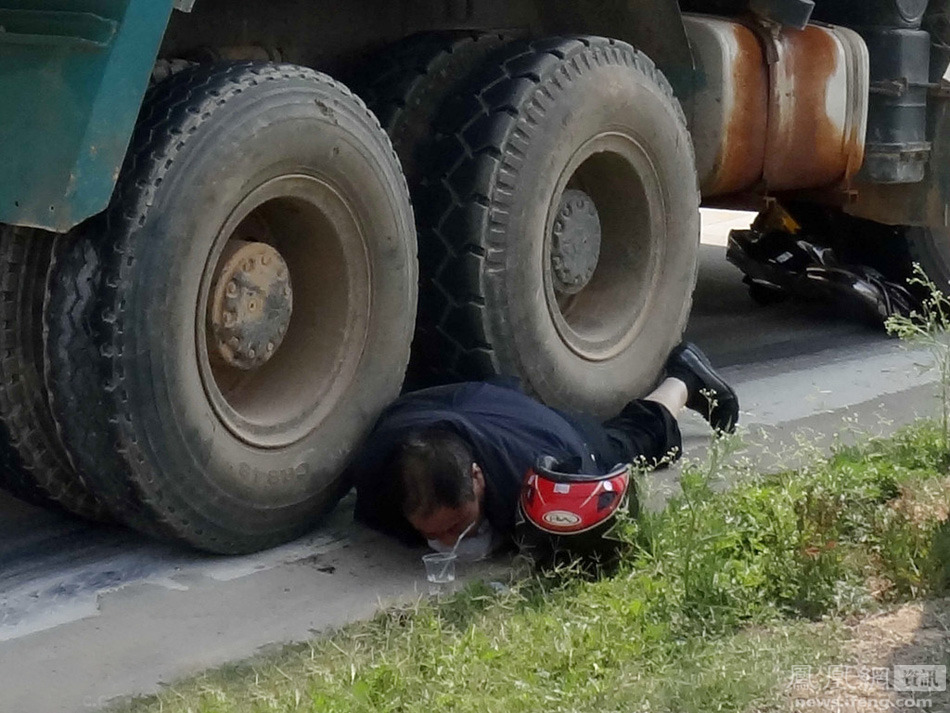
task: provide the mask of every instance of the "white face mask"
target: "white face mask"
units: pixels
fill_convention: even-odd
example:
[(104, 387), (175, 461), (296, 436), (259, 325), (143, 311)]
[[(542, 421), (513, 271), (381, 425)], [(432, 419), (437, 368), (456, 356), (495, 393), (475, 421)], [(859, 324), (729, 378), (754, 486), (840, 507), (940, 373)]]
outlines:
[[(493, 553), (494, 545), (494, 533), (486, 518), (481, 524), (475, 534), (470, 535), (461, 540), (456, 551), (458, 560), (464, 562), (476, 562), (484, 559)], [(452, 546), (447, 546), (436, 540), (428, 540), (428, 546), (436, 552), (445, 553), (452, 551)]]

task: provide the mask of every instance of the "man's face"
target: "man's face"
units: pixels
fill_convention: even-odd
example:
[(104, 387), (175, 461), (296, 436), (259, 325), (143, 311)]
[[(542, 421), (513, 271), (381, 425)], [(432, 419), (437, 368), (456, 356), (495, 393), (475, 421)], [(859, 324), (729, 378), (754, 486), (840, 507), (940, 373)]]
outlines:
[[(485, 490), (485, 482), (483, 473), (478, 465), (472, 464), (473, 489), (475, 497), (469, 502), (464, 502), (458, 508), (440, 507), (428, 515), (420, 517), (414, 516), (409, 517), (410, 524), (427, 540), (436, 541), (447, 547), (453, 546), (464, 531), (470, 526), (482, 518), (482, 506)], [(475, 534), (471, 530), (469, 534)]]

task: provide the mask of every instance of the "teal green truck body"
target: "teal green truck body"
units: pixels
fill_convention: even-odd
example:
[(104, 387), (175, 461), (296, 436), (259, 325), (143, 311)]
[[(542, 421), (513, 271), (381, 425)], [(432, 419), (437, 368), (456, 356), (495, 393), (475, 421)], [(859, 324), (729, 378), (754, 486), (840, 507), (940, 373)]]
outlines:
[(173, 0), (0, 0), (0, 222), (64, 232), (108, 206), (173, 6)]

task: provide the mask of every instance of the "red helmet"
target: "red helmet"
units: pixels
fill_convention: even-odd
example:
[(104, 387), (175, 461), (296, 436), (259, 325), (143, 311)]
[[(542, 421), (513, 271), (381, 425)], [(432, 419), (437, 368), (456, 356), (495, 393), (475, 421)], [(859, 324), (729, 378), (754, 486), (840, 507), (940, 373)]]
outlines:
[(551, 552), (562, 551), (581, 556), (608, 554), (616, 549), (617, 541), (608, 537), (616, 522), (618, 513), (626, 510), (635, 512), (637, 504), (631, 465), (619, 465), (606, 474), (591, 475), (579, 473), (580, 459), (563, 462), (549, 456), (541, 458), (525, 477), (520, 498), (517, 537), (520, 545), (540, 557)]

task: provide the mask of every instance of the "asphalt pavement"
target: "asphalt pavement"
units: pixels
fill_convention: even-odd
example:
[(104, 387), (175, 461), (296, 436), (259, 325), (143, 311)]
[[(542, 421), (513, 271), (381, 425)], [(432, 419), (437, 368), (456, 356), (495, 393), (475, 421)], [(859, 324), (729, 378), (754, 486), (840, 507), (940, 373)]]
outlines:
[[(99, 527), (26, 505), (0, 493), (0, 710), (18, 713), (62, 713), (97, 710), (113, 699), (153, 691), (161, 684), (213, 666), (248, 657), (269, 646), (307, 639), (356, 619), (369, 616), (384, 602), (418, 596), (424, 591), (419, 554), (384, 541), (351, 522), (352, 500), (344, 500), (321, 529), (301, 541), (258, 555), (234, 558), (212, 557), (154, 543), (121, 528)], [(706, 212), (700, 281), (688, 337), (699, 343), (736, 386), (743, 406), (743, 422), (755, 431), (770, 433), (778, 443), (803, 430), (827, 439), (842, 430), (886, 431), (935, 410), (933, 376), (922, 370), (927, 354), (910, 350), (868, 325), (843, 320), (821, 305), (784, 304), (763, 308), (750, 301), (739, 275), (723, 258), (727, 230), (748, 225), (749, 214)], [(709, 431), (698, 418), (689, 417), (683, 425), (687, 451), (704, 447)], [(658, 477), (659, 491), (675, 489), (675, 471)]]

